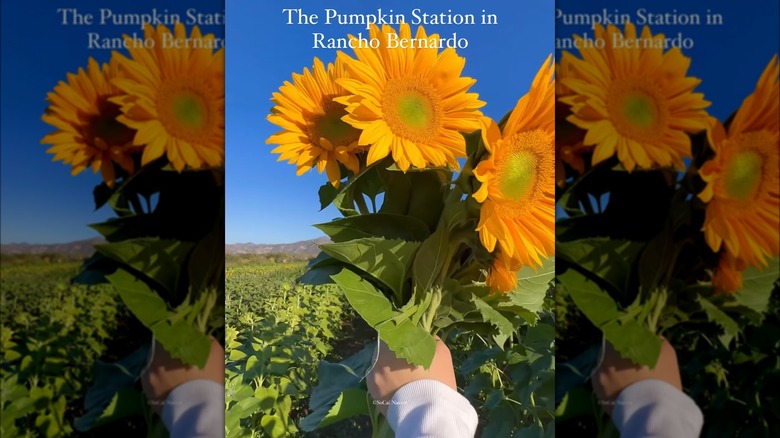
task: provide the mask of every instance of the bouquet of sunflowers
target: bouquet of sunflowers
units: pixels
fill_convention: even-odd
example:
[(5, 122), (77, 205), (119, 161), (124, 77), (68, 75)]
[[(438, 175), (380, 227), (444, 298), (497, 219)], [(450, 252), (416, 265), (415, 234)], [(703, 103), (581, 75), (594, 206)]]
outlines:
[[(477, 81), (461, 75), (466, 60), (451, 49), (420, 48), (390, 49), (383, 45), (378, 48), (355, 48), (354, 57), (342, 52), (328, 65), (315, 58), (313, 67), (295, 75), (272, 96), (274, 105), (267, 120), (282, 129), (267, 139), (281, 159), (297, 166), (298, 175), (315, 168), (329, 179), (318, 191), (322, 209), (333, 204), (344, 217), (317, 225), (333, 242), (320, 245), (321, 254), (311, 261), (300, 282), (311, 284), (336, 283), (356, 312), (377, 331), (378, 337), (397, 355), (412, 364), (429, 367), (437, 344), (433, 335), (460, 332), (478, 333), (502, 348), (520, 341), (522, 327), (535, 324), (554, 273), (554, 84), (551, 58), (543, 63), (527, 93), (519, 99), (515, 108), (498, 123), (479, 112), (484, 103), (468, 90)], [(322, 363), (319, 373), (320, 383), (310, 398), (311, 413), (300, 426), (307, 431), (357, 413), (371, 414), (368, 396), (361, 382), (371, 365), (375, 351), (371, 342), (366, 349), (338, 365)], [(371, 26), (370, 36), (382, 42), (397, 31), (389, 26)], [(403, 23), (397, 33), (402, 38), (411, 38), (412, 28)], [(418, 39), (430, 38), (421, 26), (415, 31)]]
[[(561, 296), (559, 311), (566, 314), (568, 305), (581, 312), (622, 355), (638, 364), (654, 367), (660, 352), (660, 335), (670, 336), (676, 327), (717, 326), (719, 343), (727, 350), (742, 342), (742, 319), (754, 325), (760, 324), (778, 280), (780, 209), (780, 95), (778, 59), (776, 54), (758, 77), (756, 88), (730, 117), (721, 121), (707, 113), (709, 103), (703, 94), (694, 91), (702, 80), (686, 75), (691, 61), (677, 48), (663, 50), (663, 36), (643, 27), (639, 40), (654, 42), (645, 48), (584, 47), (577, 54), (564, 51), (558, 65), (556, 202), (563, 216), (556, 224), (558, 271), (556, 293)], [(595, 37), (609, 42), (621, 37), (636, 39), (638, 30), (628, 23), (624, 31), (614, 26), (595, 26)], [(597, 348), (587, 351), (592, 360), (572, 359), (571, 368), (578, 368), (583, 379), (599, 354)], [(557, 389), (559, 400), (571, 385), (565, 383)]]
[[(87, 284), (109, 282), (115, 287), (125, 305), (171, 355), (189, 364), (204, 366), (212, 344), (208, 336), (223, 326), (224, 280), (224, 51), (198, 47), (212, 47), (213, 34), (202, 35), (196, 26), (188, 37), (184, 25), (178, 23), (172, 31), (163, 26), (145, 26), (145, 40), (156, 43), (136, 48), (131, 37), (125, 36), (128, 56), (113, 51), (110, 61), (102, 65), (90, 58), (86, 69), (69, 75), (48, 96), (49, 105), (42, 120), (57, 129), (42, 139), (55, 159), (71, 166), (73, 176), (88, 168), (101, 172), (103, 182), (93, 190), (96, 208), (108, 205), (116, 215), (106, 222), (91, 225), (107, 242), (96, 246), (97, 253), (85, 262), (76, 282)], [(115, 415), (132, 415), (115, 406), (131, 406), (141, 413), (149, 404), (132, 402), (143, 398), (136, 382), (149, 356), (146, 345), (116, 364), (97, 362), (95, 384), (86, 397), (87, 414), (78, 420), (77, 427), (83, 431), (112, 420)], [(189, 40), (202, 40), (203, 45), (178, 44), (166, 49), (162, 40)], [(148, 339), (149, 332), (139, 334), (138, 339)]]

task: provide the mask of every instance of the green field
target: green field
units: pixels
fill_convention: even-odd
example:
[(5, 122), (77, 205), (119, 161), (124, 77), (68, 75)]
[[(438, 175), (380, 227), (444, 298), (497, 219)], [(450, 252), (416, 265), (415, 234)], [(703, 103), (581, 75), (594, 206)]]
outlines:
[[(67, 257), (53, 256), (4, 256), (0, 265), (0, 284), (2, 292), (0, 316), (2, 335), (2, 365), (0, 365), (2, 417), (0, 435), (4, 437), (55, 437), (76, 435), (73, 422), (84, 413), (84, 398), (87, 390), (92, 383), (92, 373), (96, 360), (116, 361), (138, 347), (139, 340), (132, 338), (134, 319), (125, 310), (116, 292), (110, 286), (83, 286), (71, 284), (70, 280), (78, 273), (80, 262)], [(128, 436), (139, 433), (139, 422), (130, 419), (78, 436)]]
[[(309, 395), (317, 382), (317, 366), (322, 359), (337, 363), (376, 341), (374, 331), (352, 312), (342, 293), (333, 286), (314, 287), (297, 284), (296, 279), (304, 272), (306, 264), (291, 257), (228, 257), (226, 272), (226, 414), (227, 436), (281, 437), (286, 436), (331, 437), (371, 437), (371, 426), (368, 417), (356, 417), (307, 435), (299, 430), (298, 422), (308, 414)], [(142, 342), (136, 334), (144, 330), (122, 304), (116, 292), (108, 286), (78, 286), (70, 283), (81, 262), (53, 257), (4, 257), (0, 272), (2, 284), (2, 400), (2, 436), (43, 437), (77, 436), (145, 436), (146, 419), (130, 418), (101, 427), (86, 434), (76, 432), (74, 423), (84, 412), (84, 397), (93, 380), (93, 368), (97, 360), (113, 362), (136, 350)], [(450, 333), (446, 339), (454, 357), (459, 388), (479, 411), (481, 437), (511, 436), (523, 428), (531, 436), (542, 436), (540, 431), (553, 417), (554, 365), (552, 343), (554, 322), (548, 305), (536, 327), (525, 326), (517, 335), (523, 339), (524, 347), (517, 345), (504, 351), (486, 347), (487, 341), (461, 333)], [(548, 437), (554, 428), (546, 426)]]
[[(296, 279), (306, 270), (304, 262), (270, 263), (266, 257), (228, 256), (226, 272), (226, 399), (227, 403), (226, 422), (227, 437), (270, 437), (301, 436), (337, 437), (371, 437), (371, 424), (366, 416), (334, 424), (323, 430), (307, 434), (299, 430), (299, 421), (308, 414), (309, 395), (317, 382), (317, 365), (320, 360), (339, 361), (359, 351), (367, 344), (376, 342), (375, 332), (351, 311), (342, 293), (334, 286), (315, 287), (296, 284)], [(446, 340), (453, 354), (459, 387), (480, 413), (480, 437), (534, 436), (552, 436), (555, 429), (548, 424), (553, 418), (554, 362), (553, 353), (554, 323), (549, 303), (536, 326), (524, 326), (516, 336), (522, 338), (524, 346), (517, 344), (505, 350), (487, 347), (489, 341), (462, 333), (450, 333)]]

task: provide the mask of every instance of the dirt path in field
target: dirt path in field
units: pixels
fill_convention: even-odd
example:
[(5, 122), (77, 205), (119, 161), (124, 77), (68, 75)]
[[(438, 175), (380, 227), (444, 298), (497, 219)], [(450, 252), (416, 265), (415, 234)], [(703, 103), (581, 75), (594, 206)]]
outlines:
[(334, 360), (339, 361), (345, 359), (362, 350), (367, 344), (376, 342), (376, 331), (367, 324), (363, 319), (358, 316), (354, 316), (351, 320), (346, 320), (342, 321), (342, 336), (335, 342), (333, 351), (326, 360), (332, 361)]

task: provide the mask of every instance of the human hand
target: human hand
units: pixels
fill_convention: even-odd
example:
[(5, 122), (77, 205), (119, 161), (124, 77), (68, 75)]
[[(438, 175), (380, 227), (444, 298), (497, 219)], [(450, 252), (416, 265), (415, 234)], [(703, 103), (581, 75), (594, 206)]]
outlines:
[(212, 380), (224, 386), (224, 350), (217, 340), (211, 337), (211, 349), (205, 366), (202, 370), (195, 366), (187, 366), (179, 360), (174, 358), (156, 341), (154, 345), (153, 359), (148, 369), (142, 377), (142, 387), (147, 399), (157, 414), (161, 415), (165, 401), (170, 392), (178, 386), (189, 381), (199, 379)]
[(410, 365), (406, 360), (397, 357), (384, 342), (380, 342), (379, 357), (374, 367), (367, 377), (367, 385), (372, 398), (377, 404), (379, 411), (386, 416), (390, 400), (398, 389), (405, 385), (414, 381), (426, 379), (435, 380), (443, 383), (457, 391), (457, 387), (451, 353), (442, 340), (437, 337), (436, 352), (430, 367), (427, 371), (423, 367)]
[(656, 367), (652, 370), (645, 366), (639, 368), (630, 360), (622, 358), (618, 352), (607, 342), (605, 346), (604, 358), (592, 379), (594, 391), (607, 414), (611, 415), (616, 399), (622, 390), (634, 383), (644, 380), (651, 379), (661, 380), (672, 385), (682, 391), (681, 378), (675, 350), (666, 339), (662, 339), (661, 352)]

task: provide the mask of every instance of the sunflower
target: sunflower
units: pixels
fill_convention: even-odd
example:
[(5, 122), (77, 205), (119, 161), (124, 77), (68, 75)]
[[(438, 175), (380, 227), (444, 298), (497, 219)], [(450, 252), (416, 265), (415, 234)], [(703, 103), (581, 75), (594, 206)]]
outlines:
[(101, 171), (102, 178), (109, 187), (113, 187), (116, 178), (115, 163), (129, 173), (134, 172), (134, 162), (130, 155), (136, 150), (132, 145), (133, 130), (117, 121), (117, 117), (120, 113), (118, 106), (108, 100), (122, 92), (109, 82), (117, 75), (118, 65), (113, 60), (101, 67), (95, 59), (89, 58), (87, 70), (80, 68), (77, 74), (68, 74), (68, 83), (61, 81), (46, 98), (50, 105), (42, 117), (43, 121), (55, 127), (56, 131), (44, 137), (40, 143), (53, 145), (46, 152), (54, 155), (53, 161), (61, 161), (71, 165), (73, 175), (77, 175), (88, 167), (92, 167), (93, 172)]
[(534, 79), (529, 92), (519, 100), (501, 132), (495, 122), (486, 119), (482, 137), (489, 155), (475, 167), (474, 174), (482, 186), (472, 195), (480, 204), (480, 220), (477, 228), (483, 245), (491, 252), (495, 252), (497, 246), (504, 255), (524, 265), (542, 264), (541, 258), (554, 253), (555, 187), (554, 114), (554, 84), (551, 57), (548, 57)]
[[(402, 23), (399, 35), (389, 26), (371, 26), (370, 37), (378, 39), (382, 43), (378, 49), (355, 48), (356, 60), (340, 51), (338, 57), (344, 64), (349, 77), (336, 80), (351, 94), (336, 100), (347, 106), (347, 115), (342, 119), (362, 132), (358, 141), (361, 146), (371, 145), (367, 159), (369, 165), (391, 154), (399, 168), (406, 172), (412, 165), (418, 168), (447, 165), (459, 170), (458, 158), (465, 158), (465, 140), (459, 131), (470, 132), (479, 129), (482, 115), (479, 109), (486, 104), (478, 99), (478, 94), (466, 92), (476, 81), (471, 78), (460, 76), (466, 61), (450, 48), (438, 53), (438, 49), (429, 45), (425, 48), (388, 48), (388, 36), (405, 40), (411, 39), (410, 25)], [(427, 36), (422, 26), (417, 28), (416, 41), (438, 41), (438, 34)], [(351, 41), (357, 41), (354, 36), (350, 36)]]
[(145, 146), (142, 158), (142, 166), (165, 155), (179, 173), (185, 168), (219, 167), (224, 164), (224, 48), (214, 52), (214, 36), (210, 34), (202, 36), (198, 27), (194, 26), (188, 39), (183, 23), (176, 23), (173, 35), (164, 25), (159, 25), (156, 30), (149, 24), (144, 27), (145, 40), (155, 42), (155, 49), (133, 48), (131, 37), (125, 36), (130, 54), (130, 59), (115, 52), (123, 67), (122, 76), (112, 81), (125, 94), (110, 100), (121, 106), (122, 115), (117, 119), (137, 131), (132, 144)]
[[(703, 98), (703, 94), (692, 92), (701, 80), (686, 75), (690, 59), (682, 55), (679, 47), (663, 52), (664, 36), (660, 34), (652, 35), (645, 25), (639, 40), (633, 24), (627, 22), (624, 37), (616, 26), (609, 25), (606, 30), (597, 24), (594, 34), (596, 40), (607, 41), (604, 48), (580, 48), (581, 59), (571, 56), (571, 75), (561, 80), (574, 94), (560, 99), (571, 106), (572, 115), (566, 120), (587, 131), (583, 145), (595, 145), (591, 164), (597, 164), (617, 154), (618, 159), (629, 172), (636, 167), (673, 166), (684, 170), (683, 158), (690, 157), (690, 139), (687, 134), (707, 129), (707, 113), (703, 110), (711, 104)], [(615, 40), (635, 42), (633, 48), (612, 47)], [(582, 38), (574, 35), (580, 45), (586, 45)]]
[(508, 257), (503, 253), (499, 251), (494, 256), (492, 269), (489, 270), (486, 284), (490, 287), (493, 292), (506, 293), (516, 289), (517, 285), (517, 273), (521, 267), (519, 262)]
[(730, 255), (755, 266), (766, 265), (766, 258), (777, 256), (780, 251), (780, 148), (780, 92), (778, 59), (776, 54), (763, 72), (753, 93), (744, 100), (727, 130), (714, 118), (710, 119), (709, 141), (715, 156), (703, 165), (699, 173), (707, 185), (699, 196), (707, 205), (703, 229), (707, 243), (713, 251), (719, 251), (723, 245)]
[(271, 152), (280, 154), (279, 161), (286, 160), (291, 164), (297, 164), (297, 174), (301, 175), (316, 165), (319, 172), (325, 171), (331, 184), (337, 188), (342, 177), (339, 162), (354, 173), (358, 173), (360, 164), (356, 155), (364, 149), (358, 146), (360, 131), (342, 120), (346, 113), (345, 106), (334, 99), (347, 95), (343, 87), (337, 84), (337, 79), (344, 77), (346, 73), (340, 60), (326, 68), (320, 59), (315, 58), (312, 70), (304, 69), (303, 74), (293, 74), (293, 83), (287, 82), (273, 96), (272, 100), (276, 105), (268, 117), (269, 121), (279, 126), (283, 130), (267, 138), (266, 143), (280, 145)]
[(718, 267), (714, 270), (712, 278), (712, 284), (715, 288), (717, 292), (729, 294), (741, 290), (743, 286), (743, 279), (742, 272), (747, 268), (747, 264), (743, 261), (735, 258), (726, 252), (721, 258)]

